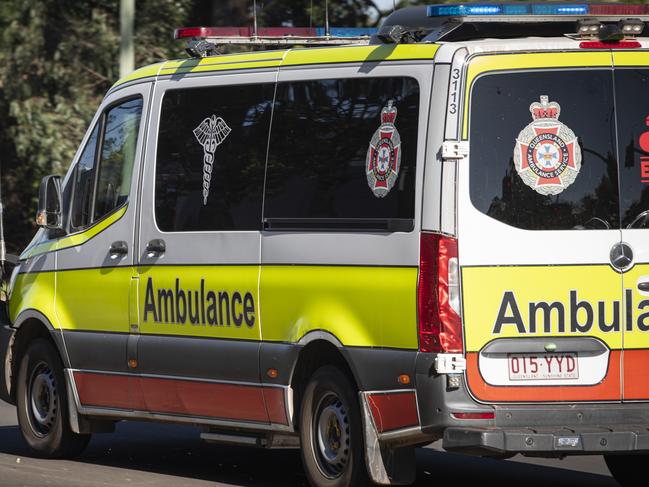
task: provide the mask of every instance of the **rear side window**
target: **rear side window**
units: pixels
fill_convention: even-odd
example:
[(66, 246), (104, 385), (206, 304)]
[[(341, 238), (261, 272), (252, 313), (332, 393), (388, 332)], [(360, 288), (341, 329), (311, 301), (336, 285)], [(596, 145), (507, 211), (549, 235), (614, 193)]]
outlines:
[(261, 213), (264, 171), (274, 87), (272, 83), (265, 84), (224, 86), (166, 91), (162, 103), (155, 172), (155, 218), (160, 230), (168, 232), (234, 230), (259, 230), (261, 226)]
[(612, 70), (566, 70), (561, 71), (527, 72), (492, 74), (478, 78), (472, 87), (470, 117), (470, 196), (475, 207), (487, 215), (509, 225), (528, 230), (554, 230), (619, 228), (618, 181), (616, 153)]
[(419, 114), (419, 87), (415, 79), (404, 77), (343, 79), (285, 82), (278, 84), (269, 149), (264, 207), (264, 217), (267, 228), (297, 227), (302, 228), (390, 228), (390, 221), (410, 223), (414, 217), (415, 171)]
[(620, 151), (621, 216), (623, 227), (642, 228), (649, 228), (649, 169), (649, 68), (617, 68), (615, 72), (616, 98)]

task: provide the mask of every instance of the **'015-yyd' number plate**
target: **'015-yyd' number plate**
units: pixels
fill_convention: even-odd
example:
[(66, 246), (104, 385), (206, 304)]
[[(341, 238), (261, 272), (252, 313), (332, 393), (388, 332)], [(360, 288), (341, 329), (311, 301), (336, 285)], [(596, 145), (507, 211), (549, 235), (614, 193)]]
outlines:
[(508, 361), (509, 379), (522, 381), (529, 380), (579, 379), (578, 358), (576, 353), (552, 353), (550, 354), (509, 354)]

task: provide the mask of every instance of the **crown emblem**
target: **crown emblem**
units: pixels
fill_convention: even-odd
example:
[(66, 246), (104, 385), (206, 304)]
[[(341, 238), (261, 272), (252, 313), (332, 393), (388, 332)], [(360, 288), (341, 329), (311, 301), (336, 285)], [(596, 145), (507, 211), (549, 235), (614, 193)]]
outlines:
[(394, 100), (389, 100), (386, 106), (382, 109), (381, 114), (381, 123), (387, 123), (394, 124), (397, 116), (397, 110), (394, 106)]
[(530, 105), (530, 111), (534, 120), (545, 119), (558, 119), (560, 114), (560, 107), (558, 103), (554, 102), (549, 102), (549, 97), (544, 95), (540, 97), (540, 102), (535, 102)]

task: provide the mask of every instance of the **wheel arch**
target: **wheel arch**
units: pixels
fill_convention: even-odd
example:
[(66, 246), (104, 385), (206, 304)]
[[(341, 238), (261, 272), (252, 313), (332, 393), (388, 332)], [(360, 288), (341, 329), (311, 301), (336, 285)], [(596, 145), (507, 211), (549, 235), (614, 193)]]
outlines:
[(293, 392), (292, 396), (292, 420), (295, 430), (299, 430), (299, 423), (300, 409), (305, 388), (309, 379), (316, 370), (326, 365), (332, 365), (338, 367), (349, 379), (352, 385), (357, 391), (361, 390), (361, 385), (358, 374), (348, 356), (345, 352), (345, 348), (341, 341), (334, 335), (328, 332), (318, 330), (310, 332), (299, 340), (300, 351), (293, 367), (289, 384)]
[(65, 355), (62, 341), (57, 338), (55, 329), (47, 317), (42, 313), (33, 309), (28, 309), (21, 312), (16, 318), (13, 325), (15, 331), (9, 351), (10, 380), (9, 383), (10, 388), (9, 393), (10, 397), (15, 404), (16, 396), (16, 385), (18, 368), (21, 360), (30, 343), (37, 338), (42, 338), (51, 342), (57, 351), (64, 367), (66, 367)]

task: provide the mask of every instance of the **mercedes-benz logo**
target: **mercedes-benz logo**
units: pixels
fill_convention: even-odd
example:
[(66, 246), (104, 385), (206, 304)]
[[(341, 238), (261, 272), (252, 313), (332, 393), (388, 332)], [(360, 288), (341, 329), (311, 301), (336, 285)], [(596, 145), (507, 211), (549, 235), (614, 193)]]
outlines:
[(617, 270), (622, 272), (626, 271), (632, 267), (633, 259), (633, 252), (630, 246), (623, 242), (613, 245), (610, 253), (610, 257), (611, 265)]

